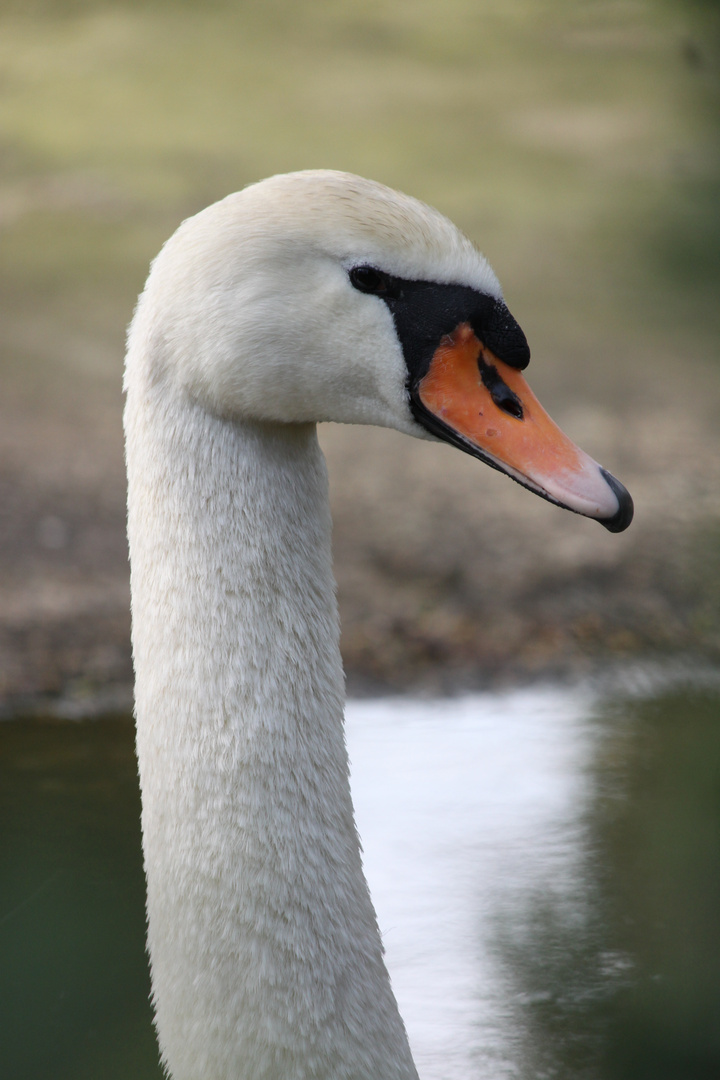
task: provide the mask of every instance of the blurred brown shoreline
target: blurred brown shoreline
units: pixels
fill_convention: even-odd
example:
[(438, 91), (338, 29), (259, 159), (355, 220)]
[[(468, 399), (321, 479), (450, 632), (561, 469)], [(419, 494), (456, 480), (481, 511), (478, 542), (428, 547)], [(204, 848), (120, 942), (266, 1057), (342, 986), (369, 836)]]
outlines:
[[(680, 394), (673, 407), (694, 423), (677, 424), (661, 446), (642, 438), (642, 426), (668, 425), (662, 406), (633, 423), (634, 401), (626, 392), (622, 412), (613, 418), (605, 407), (560, 410), (560, 419), (575, 437), (622, 476), (636, 498), (637, 518), (626, 534), (613, 537), (596, 524), (551, 507), (457, 450), (379, 430), (328, 426), (319, 433), (329, 462), (344, 657), (350, 693), (438, 693), (592, 674), (612, 663), (688, 653), (712, 662), (720, 657), (717, 593), (720, 578), (715, 503), (720, 487), (720, 462), (715, 454), (689, 485), (692, 461), (712, 443), (712, 407), (706, 417)], [(71, 716), (130, 707), (132, 682), (119, 399), (104, 410), (99, 402), (93, 431), (77, 416), (49, 424), (43, 408), (36, 416), (3, 416), (5, 433), (17, 423), (13, 469), (2, 473), (2, 557), (0, 561), (0, 716), (59, 711)]]

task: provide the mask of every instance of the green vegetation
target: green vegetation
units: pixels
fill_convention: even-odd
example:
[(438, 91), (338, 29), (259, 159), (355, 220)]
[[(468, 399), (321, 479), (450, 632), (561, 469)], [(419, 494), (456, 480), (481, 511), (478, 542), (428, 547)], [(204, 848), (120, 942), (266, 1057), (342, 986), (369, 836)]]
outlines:
[[(716, 313), (705, 283), (717, 270), (718, 235), (717, 53), (705, 27), (714, 12), (657, 2), (534, 3), (530, 0), (379, 3), (269, 0), (262, 3), (80, 0), (4, 3), (0, 12), (0, 282), (3, 297), (0, 348), (51, 368), (65, 361), (57, 340), (99, 340), (97, 375), (117, 380), (123, 330), (151, 256), (180, 219), (221, 195), (272, 172), (323, 165), (365, 173), (437, 204), (460, 223), (487, 252), (541, 344), (560, 358), (588, 320), (609, 307), (634, 339), (669, 333), (688, 339), (677, 327), (677, 313), (692, 314), (695, 351), (703, 355)], [(28, 333), (27, 321), (40, 305), (45, 333)], [(555, 330), (547, 312), (563, 306), (563, 326)]]

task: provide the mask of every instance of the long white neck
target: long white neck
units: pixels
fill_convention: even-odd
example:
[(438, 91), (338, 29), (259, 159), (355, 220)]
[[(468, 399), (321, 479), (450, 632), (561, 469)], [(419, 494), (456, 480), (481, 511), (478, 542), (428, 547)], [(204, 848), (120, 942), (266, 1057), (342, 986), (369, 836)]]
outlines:
[(162, 1053), (174, 1080), (404, 1080), (417, 1077), (385, 968), (377, 924), (362, 869), (350, 795), (343, 725), (344, 691), (331, 560), (326, 470), (313, 425), (239, 424), (223, 420), (137, 372), (137, 386), (130, 372), (126, 413), (136, 701), (153, 991)]

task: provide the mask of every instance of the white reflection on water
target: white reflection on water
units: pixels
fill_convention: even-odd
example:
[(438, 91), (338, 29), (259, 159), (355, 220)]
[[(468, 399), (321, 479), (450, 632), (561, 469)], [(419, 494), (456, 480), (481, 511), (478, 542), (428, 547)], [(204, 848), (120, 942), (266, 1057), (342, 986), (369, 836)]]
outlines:
[(428, 702), (400, 700), (350, 702), (347, 709), (347, 728), (357, 820), (364, 847), (364, 862), (387, 952), (387, 962), (422, 1080), (503, 1080), (517, 1075), (509, 994), (491, 940), (496, 919), (539, 885), (573, 883), (580, 866), (580, 820), (589, 798), (585, 777), (594, 742), (590, 693), (574, 690), (534, 690)]

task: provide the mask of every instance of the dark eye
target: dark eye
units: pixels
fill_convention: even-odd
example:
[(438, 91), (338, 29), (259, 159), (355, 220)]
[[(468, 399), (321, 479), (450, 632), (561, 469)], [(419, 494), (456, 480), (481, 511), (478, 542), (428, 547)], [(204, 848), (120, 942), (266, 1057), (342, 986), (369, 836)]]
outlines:
[(359, 266), (352, 268), (349, 272), (349, 277), (352, 285), (361, 292), (378, 295), (390, 294), (392, 282), (390, 276), (370, 266)]

